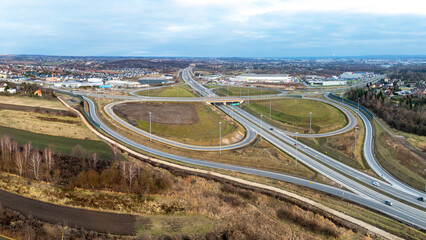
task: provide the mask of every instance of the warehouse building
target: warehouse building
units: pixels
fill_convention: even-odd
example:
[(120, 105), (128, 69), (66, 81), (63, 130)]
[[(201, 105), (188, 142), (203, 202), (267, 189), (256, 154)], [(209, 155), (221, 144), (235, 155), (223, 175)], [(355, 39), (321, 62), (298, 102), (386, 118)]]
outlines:
[(237, 82), (257, 82), (276, 83), (287, 83), (293, 81), (292, 77), (286, 74), (242, 74), (240, 75), (239, 75), (229, 79), (230, 81)]

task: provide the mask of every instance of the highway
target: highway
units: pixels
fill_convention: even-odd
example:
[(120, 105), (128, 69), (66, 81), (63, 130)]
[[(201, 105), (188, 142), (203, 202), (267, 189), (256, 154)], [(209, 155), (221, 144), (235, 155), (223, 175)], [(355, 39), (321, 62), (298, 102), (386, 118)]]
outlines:
[[(414, 196), (399, 189), (347, 166), (306, 146), (299, 143), (301, 147), (296, 150), (293, 145), (297, 143), (294, 139), (281, 132), (269, 129), (267, 124), (263, 123), (261, 127), (260, 119), (256, 118), (237, 107), (217, 106), (223, 111), (228, 114), (242, 124), (248, 129), (259, 134), (278, 148), (295, 158), (299, 161), (312, 168), (353, 192), (343, 191), (341, 189), (278, 173), (224, 164), (203, 161), (165, 153), (136, 143), (116, 133), (103, 124), (96, 115), (95, 105), (90, 99), (84, 98), (89, 104), (90, 110), (90, 114), (106, 133), (120, 141), (146, 152), (163, 157), (186, 163), (202, 166), (229, 170), (258, 175), (297, 184), (338, 196), (358, 203), (384, 213), (395, 218), (423, 229), (426, 229), (426, 215), (424, 211), (414, 208), (391, 197), (386, 196), (372, 187), (366, 187), (371, 185), (371, 180), (375, 180), (381, 183), (379, 190), (414, 204), (419, 204)], [(199, 93), (210, 98), (215, 96), (212, 92), (198, 84), (190, 77), (188, 68), (181, 73), (186, 82)], [(384, 201), (389, 199), (395, 204), (392, 206), (385, 205)], [(153, 98), (147, 98), (148, 101)]]
[[(426, 215), (421, 211), (410, 207), (401, 209), (401, 206), (406, 206), (403, 204), (395, 201), (392, 207), (388, 206), (382, 203), (388, 198), (369, 189), (359, 184), (355, 183), (355, 185), (359, 185), (367, 192), (376, 196), (372, 198), (366, 197), (364, 193), (357, 191), (357, 194), (352, 193), (338, 188), (287, 175), (274, 172), (225, 164), (211, 162), (194, 159), (167, 153), (154, 149), (145, 146), (135, 142), (115, 132), (102, 122), (97, 116), (95, 104), (89, 99), (83, 96), (83, 99), (89, 104), (89, 114), (101, 127), (103, 131), (115, 139), (140, 150), (157, 156), (175, 160), (183, 163), (187, 163), (200, 166), (228, 170), (234, 171), (266, 177), (304, 186), (347, 199), (372, 208), (409, 224), (411, 224), (420, 228), (426, 229)], [(335, 180), (345, 187), (349, 187), (349, 189), (356, 190), (345, 183), (345, 180), (353, 181), (337, 173), (337, 177)], [(307, 156), (303, 154), (299, 154), (298, 156), (301, 161), (307, 158)], [(295, 151), (294, 150), (290, 152), (291, 156), (295, 156)], [(324, 166), (318, 165), (319, 168), (324, 168), (329, 169)]]
[[(413, 188), (414, 187), (409, 186), (397, 179), (381, 167), (379, 163), (376, 160), (373, 153), (373, 129), (370, 121), (367, 117), (362, 111), (358, 111), (358, 109), (348, 104), (343, 103), (346, 107), (350, 109), (359, 115), (363, 122), (366, 129), (366, 136), (364, 141), (363, 152), (366, 160), (375, 173), (391, 184), (392, 186), (401, 190), (409, 194), (416, 196), (420, 196), (425, 195), (425, 193)], [(326, 94), (325, 96), (328, 100), (333, 102), (343, 104), (332, 99)], [(422, 206), (425, 207), (426, 203), (423, 203)]]
[[(385, 200), (390, 199), (394, 204), (393, 208), (397, 208), (402, 212), (409, 212), (426, 221), (426, 213), (384, 195), (364, 185), (371, 185), (371, 181), (381, 182), (380, 190), (394, 196), (421, 207), (425, 208), (425, 203), (415, 200), (418, 196), (409, 194), (384, 182), (369, 176), (359, 171), (337, 161), (313, 149), (306, 146), (283, 134), (273, 130), (269, 130), (274, 127), (271, 126), (241, 109), (234, 106), (221, 106), (220, 108), (229, 114), (237, 112), (239, 114), (234, 116), (234, 118), (240, 116), (248, 120), (245, 124), (254, 129), (264, 138), (278, 148), (314, 169), (338, 183), (357, 193), (365, 195), (380, 202), (384, 205)], [(182, 73), (186, 82), (198, 92), (201, 94), (210, 94), (208, 90), (203, 90), (201, 85), (194, 81), (185, 69)], [(296, 150), (293, 146), (297, 144), (301, 145), (303, 153), (299, 152), (297, 156)], [(353, 180), (345, 176), (353, 176), (357, 181)], [(321, 165), (318, 161), (328, 165), (327, 166)], [(238, 119), (240, 123), (244, 120)], [(359, 181), (365, 183), (360, 185)], [(309, 156), (305, 155), (304, 153), (308, 154)]]

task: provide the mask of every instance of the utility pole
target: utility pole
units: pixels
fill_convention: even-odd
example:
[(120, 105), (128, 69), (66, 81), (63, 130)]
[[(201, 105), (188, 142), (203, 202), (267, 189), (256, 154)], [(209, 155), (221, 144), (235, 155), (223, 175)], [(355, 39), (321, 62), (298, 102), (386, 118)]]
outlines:
[(311, 136), (311, 124), (312, 112), (310, 112), (310, 129), (309, 133)]
[(221, 153), (221, 128), (222, 122), (219, 122), (220, 134), (220, 146), (219, 151), (220, 149), (220, 155)]
[(355, 135), (355, 140), (354, 147), (355, 145), (354, 150), (354, 155), (356, 159), (357, 156), (357, 150), (356, 152), (357, 146), (357, 131), (358, 127), (355, 127), (355, 133), (354, 131)]
[(260, 115), (261, 119), (261, 139), (262, 141), (263, 127), (263, 115), (262, 114)]
[(229, 92), (230, 84), (228, 83), (227, 94), (229, 97)]
[(248, 105), (249, 107), (249, 95), (250, 97), (249, 92), (249, 88), (247, 89), (248, 95), (247, 94), (248, 98), (247, 96)]
[(153, 113), (149, 112), (149, 118), (150, 124), (149, 128), (150, 134), (149, 135), (150, 141), (152, 141), (151, 134), (151, 118), (152, 114)]
[(295, 143), (296, 147), (296, 160), (295, 163), (297, 167), (298, 155), (298, 147), (297, 136), (299, 133), (300, 132), (296, 132), (296, 145)]
[(270, 115), (270, 119), (272, 119), (271, 116), (271, 107), (272, 97), (270, 97), (270, 112), (269, 110)]
[(359, 96), (358, 98), (358, 112), (359, 110)]

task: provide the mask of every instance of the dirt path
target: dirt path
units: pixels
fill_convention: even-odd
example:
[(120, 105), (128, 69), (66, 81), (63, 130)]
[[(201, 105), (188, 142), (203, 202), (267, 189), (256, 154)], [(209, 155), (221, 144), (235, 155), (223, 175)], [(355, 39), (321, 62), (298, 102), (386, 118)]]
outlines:
[(15, 210), (27, 216), (31, 215), (32, 216), (43, 221), (55, 224), (65, 224), (72, 227), (82, 228), (99, 232), (123, 235), (135, 235), (135, 215), (112, 213), (97, 211), (68, 207), (47, 203), (24, 197), (6, 191), (0, 190), (0, 202), (3, 207)]

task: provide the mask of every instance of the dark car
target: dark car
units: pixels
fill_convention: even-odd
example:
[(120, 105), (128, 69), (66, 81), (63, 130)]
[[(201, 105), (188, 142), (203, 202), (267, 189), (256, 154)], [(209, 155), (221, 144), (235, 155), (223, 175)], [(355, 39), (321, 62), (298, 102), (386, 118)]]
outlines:
[(273, 128), (270, 128), (270, 130), (273, 130)]
[(394, 205), (393, 204), (390, 200), (386, 200), (385, 203), (386, 204), (390, 206)]
[(424, 201), (424, 197), (418, 197), (417, 200), (422, 201)]

